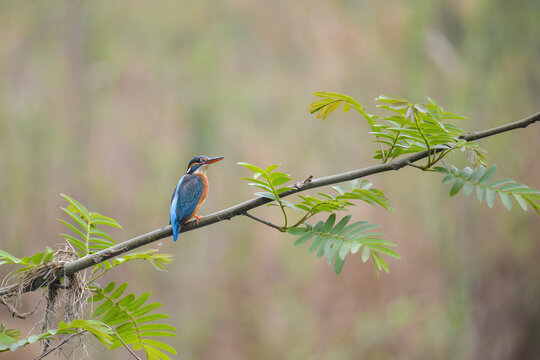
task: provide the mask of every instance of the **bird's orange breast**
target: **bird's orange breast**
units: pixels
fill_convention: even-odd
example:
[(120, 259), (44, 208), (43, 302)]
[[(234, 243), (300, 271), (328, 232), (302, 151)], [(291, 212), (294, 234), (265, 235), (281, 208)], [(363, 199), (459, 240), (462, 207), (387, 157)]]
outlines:
[(195, 209), (190, 218), (197, 214), (197, 212), (202, 204), (203, 204), (208, 194), (209, 186), (208, 180), (206, 176), (203, 174), (199, 174), (201, 173), (197, 174), (196, 175), (200, 176), (201, 180), (202, 180), (204, 185), (203, 192), (201, 196)]

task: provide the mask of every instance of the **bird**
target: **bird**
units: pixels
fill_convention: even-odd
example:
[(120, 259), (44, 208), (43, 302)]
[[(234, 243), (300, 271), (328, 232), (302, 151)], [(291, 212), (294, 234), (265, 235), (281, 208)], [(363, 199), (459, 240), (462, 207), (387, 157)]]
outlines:
[(172, 194), (170, 208), (170, 223), (172, 226), (174, 241), (177, 241), (180, 230), (183, 225), (192, 218), (196, 217), (197, 225), (202, 217), (197, 215), (197, 212), (205, 200), (208, 194), (209, 186), (206, 172), (210, 164), (214, 163), (223, 159), (223, 156), (215, 157), (199, 156), (195, 156), (188, 165), (186, 174), (182, 176)]

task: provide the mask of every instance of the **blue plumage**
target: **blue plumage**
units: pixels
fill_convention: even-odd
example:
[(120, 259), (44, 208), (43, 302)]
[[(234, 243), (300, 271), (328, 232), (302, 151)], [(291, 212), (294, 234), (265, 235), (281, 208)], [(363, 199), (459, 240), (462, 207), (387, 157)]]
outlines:
[(173, 235), (174, 241), (176, 241), (179, 233), (180, 227), (193, 216), (204, 190), (204, 184), (201, 176), (194, 174), (185, 174), (180, 180), (173, 194), (171, 205), (170, 214), (171, 224), (173, 228)]
[(223, 157), (209, 158), (205, 156), (197, 156), (189, 163), (187, 172), (179, 181), (172, 195), (170, 210), (170, 223), (172, 226), (174, 242), (177, 240), (181, 227), (194, 216), (197, 218), (197, 222), (201, 218), (195, 214), (204, 201), (208, 192), (208, 182), (205, 173), (208, 165), (223, 159)]

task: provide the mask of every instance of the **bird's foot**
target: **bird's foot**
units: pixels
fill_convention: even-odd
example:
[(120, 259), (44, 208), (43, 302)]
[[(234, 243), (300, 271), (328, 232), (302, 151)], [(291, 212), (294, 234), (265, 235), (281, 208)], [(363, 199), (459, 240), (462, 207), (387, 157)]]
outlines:
[(201, 216), (195, 215), (196, 221), (197, 226), (199, 224), (199, 220), (203, 218), (203, 216)]

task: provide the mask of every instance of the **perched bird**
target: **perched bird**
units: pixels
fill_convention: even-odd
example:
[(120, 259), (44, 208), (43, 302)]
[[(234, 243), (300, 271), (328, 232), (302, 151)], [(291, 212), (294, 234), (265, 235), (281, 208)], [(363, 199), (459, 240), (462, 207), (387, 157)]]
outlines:
[(170, 209), (170, 224), (172, 225), (174, 242), (177, 241), (181, 226), (183, 225), (193, 217), (197, 218), (197, 225), (201, 217), (196, 214), (198, 210), (205, 200), (207, 196), (209, 187), (206, 173), (209, 164), (222, 160), (223, 156), (210, 158), (206, 156), (196, 156), (189, 162), (186, 174), (180, 179), (172, 195)]

